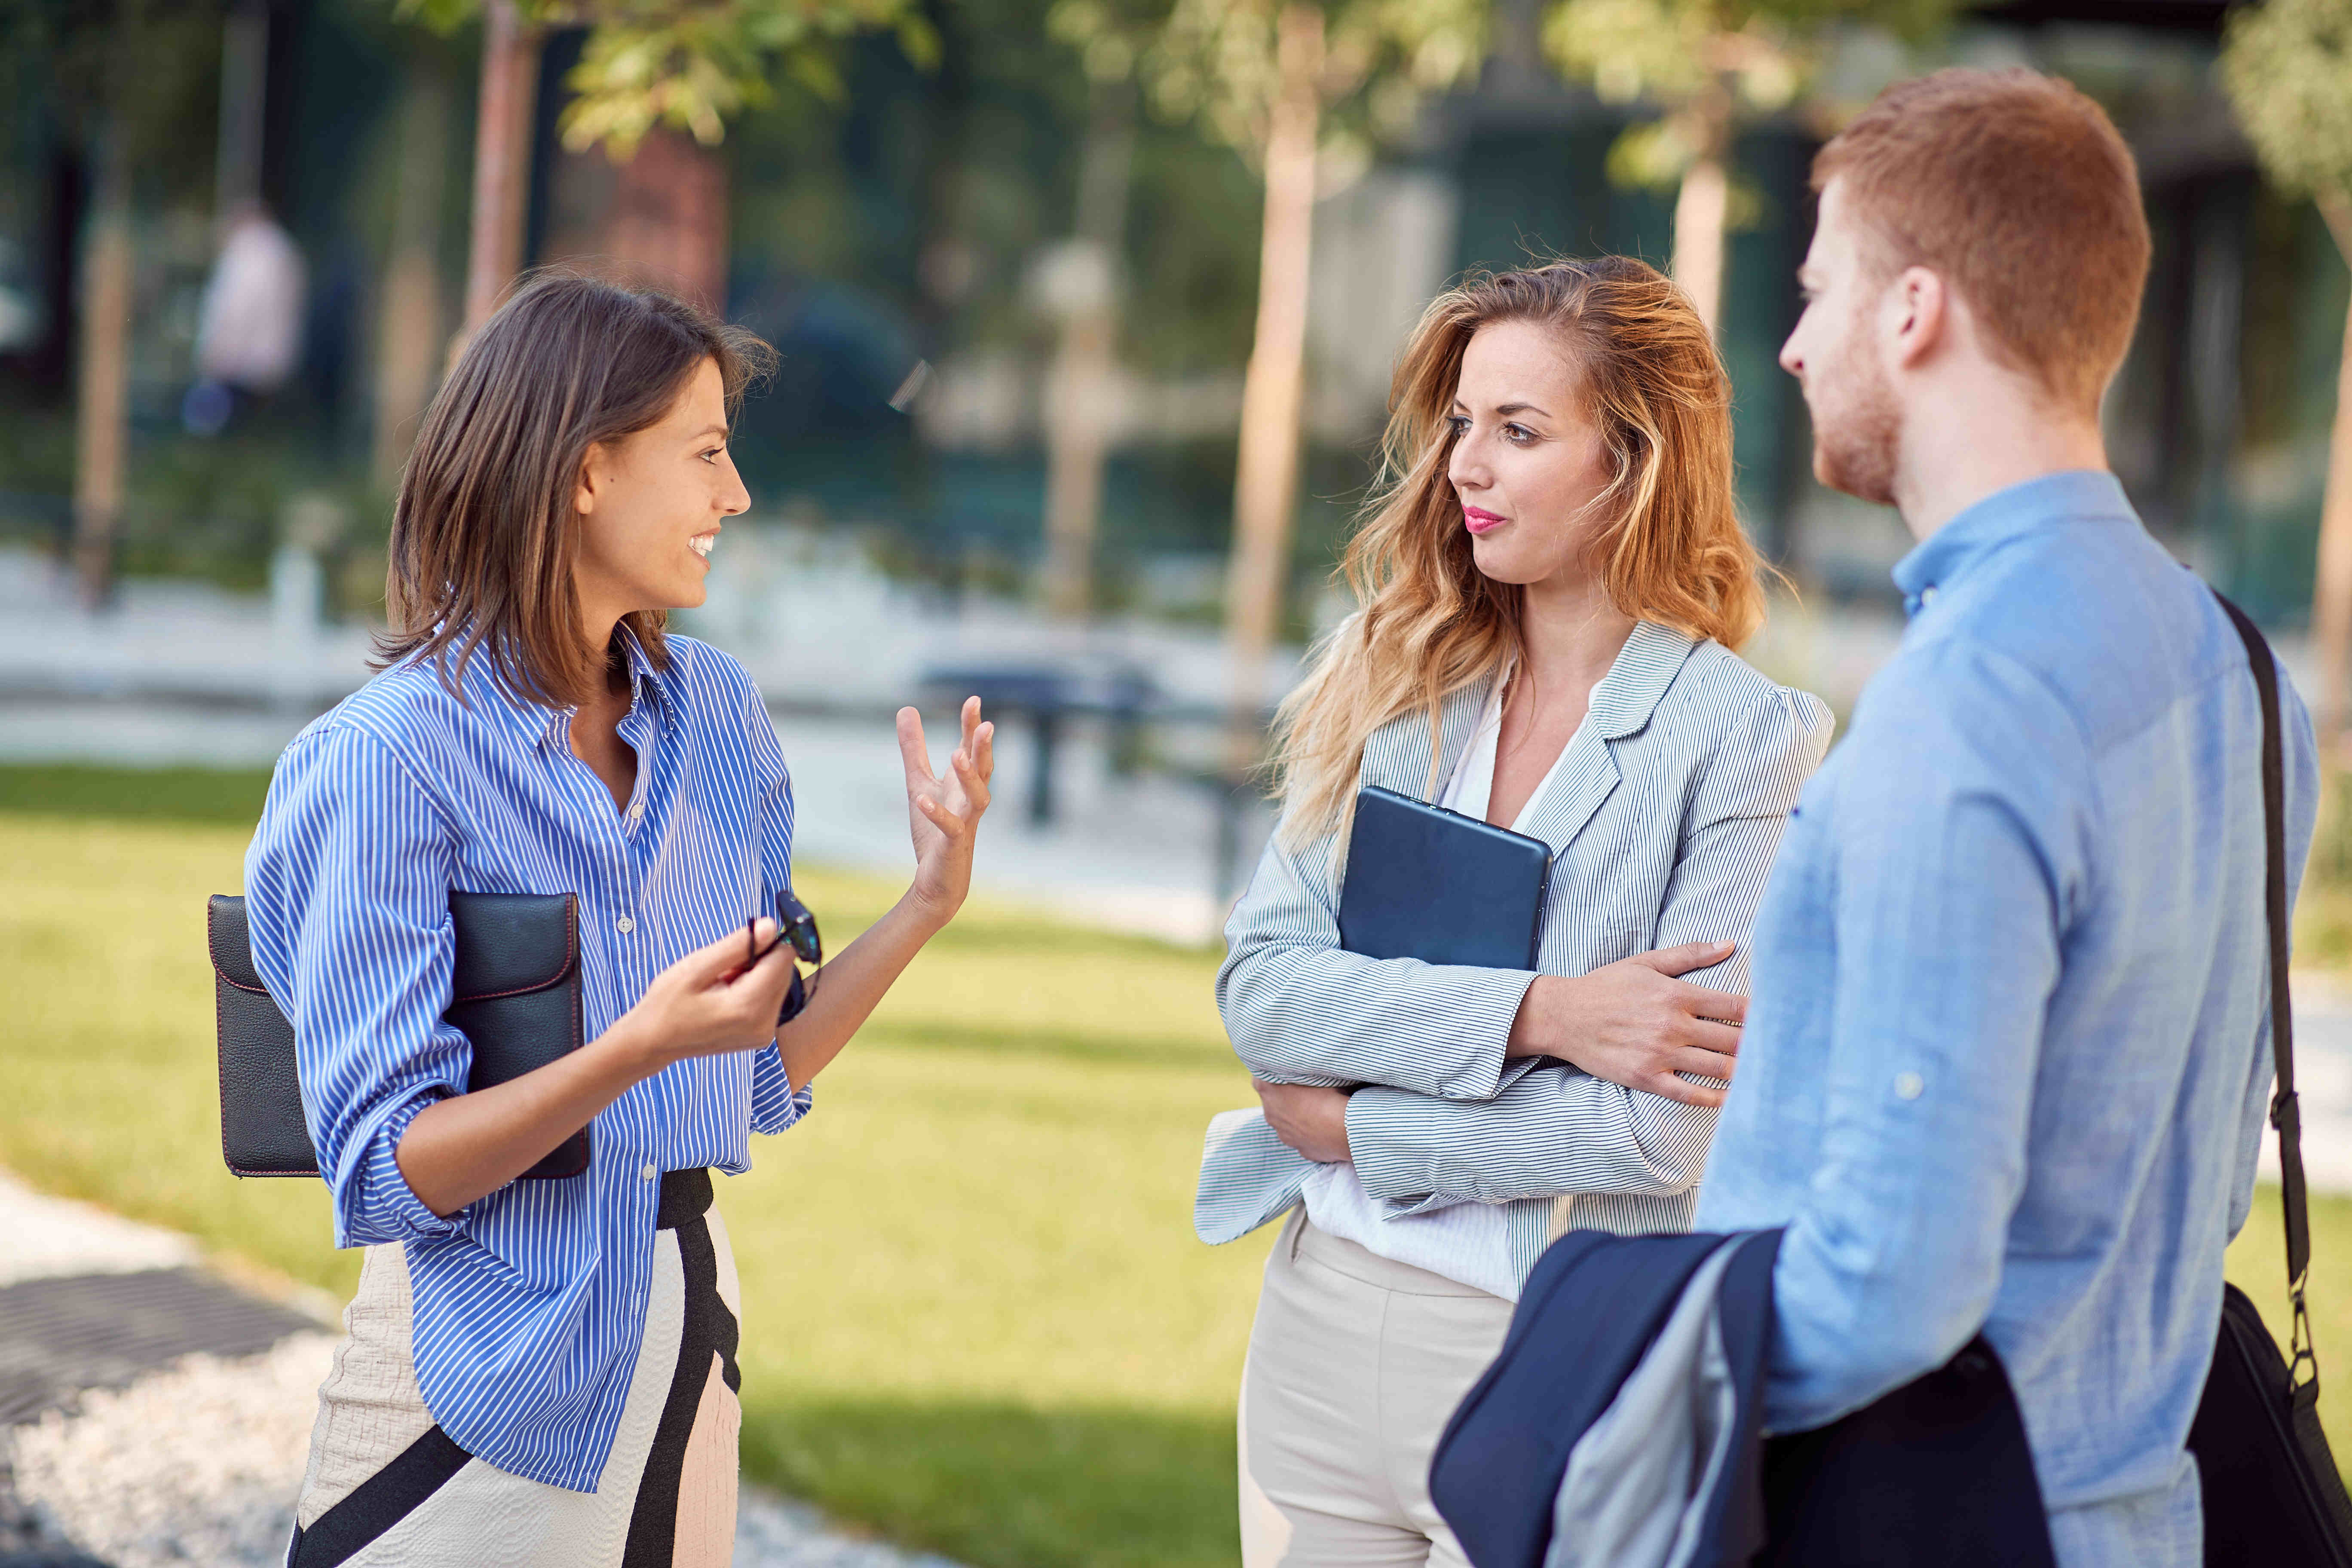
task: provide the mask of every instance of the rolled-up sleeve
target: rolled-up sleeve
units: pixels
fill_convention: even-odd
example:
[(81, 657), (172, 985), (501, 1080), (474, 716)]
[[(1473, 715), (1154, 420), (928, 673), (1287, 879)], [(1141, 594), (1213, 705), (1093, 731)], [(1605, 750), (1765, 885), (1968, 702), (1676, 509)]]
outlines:
[[(2084, 746), (2065, 709), (2028, 673), (1990, 652), (1947, 655), (1940, 689), (1984, 692), (1988, 700), (1937, 702), (1897, 687), (1874, 695), (1873, 762), (1841, 779), (1835, 849), (1837, 966), (1820, 1165), (1785, 1231), (1776, 1266), (1776, 1342), (1764, 1403), (1767, 1426), (1780, 1432), (1818, 1426), (1943, 1363), (1984, 1323), (2000, 1283), (2007, 1230), (2025, 1184), (2028, 1138), (2046, 1014), (2061, 967), (2062, 934), (2085, 882), (2084, 803), (2092, 799)], [(1937, 759), (1934, 768), (1901, 765), (1912, 757)]]
[(356, 727), (335, 725), (306, 734), (281, 760), (247, 864), (248, 913), (256, 967), (293, 1025), (306, 1121), (331, 1199), (336, 1245), (349, 1247), (449, 1235), (463, 1216), (437, 1217), (415, 1195), (399, 1171), (394, 1152), (409, 1123), (427, 1104), (465, 1089), (472, 1051), (463, 1034), (444, 1021), (455, 955), (447, 900), (454, 872), (454, 837), (440, 810), (385, 743)]
[[(789, 771), (765, 706), (746, 680), (744, 694), (748, 760), (757, 791), (753, 827), (759, 860), (759, 907), (752, 915), (773, 914), (777, 891), (792, 887), (795, 803)], [(778, 1045), (772, 1040), (752, 1055), (749, 1130), (757, 1134), (779, 1134), (798, 1123), (813, 1108), (813, 1085), (792, 1085)]]

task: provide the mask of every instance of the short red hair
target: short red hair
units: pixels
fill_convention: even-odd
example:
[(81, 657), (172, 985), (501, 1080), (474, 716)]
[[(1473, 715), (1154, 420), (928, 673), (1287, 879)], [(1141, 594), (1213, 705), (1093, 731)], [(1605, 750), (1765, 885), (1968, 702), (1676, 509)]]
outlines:
[(1816, 192), (1838, 179), (1855, 218), (1879, 243), (1864, 263), (1886, 277), (1915, 264), (1937, 271), (1969, 302), (2000, 355), (2039, 379), (2056, 401), (2093, 412), (2130, 346), (2152, 249), (2133, 157), (2105, 111), (2070, 83), (2020, 68), (1995, 71), (1953, 68), (1891, 86), (1816, 156), (1811, 175)]

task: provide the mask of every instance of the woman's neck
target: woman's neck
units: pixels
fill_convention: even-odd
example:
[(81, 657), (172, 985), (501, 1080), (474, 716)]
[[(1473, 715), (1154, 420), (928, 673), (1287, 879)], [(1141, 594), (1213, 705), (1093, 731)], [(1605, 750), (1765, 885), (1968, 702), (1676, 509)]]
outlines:
[(608, 701), (616, 683), (624, 692), (628, 689), (625, 657), (616, 659), (616, 640), (627, 612), (609, 603), (597, 603), (583, 585), (575, 584), (579, 597), (583, 632), (586, 646), (585, 668), (595, 671), (592, 685), (596, 693), (595, 702), (600, 706)]
[(583, 605), (583, 620), (590, 637), (584, 667), (593, 672), (590, 684), (590, 694), (582, 705), (583, 714), (600, 720), (608, 717), (614, 721), (627, 709), (630, 686), (625, 656), (617, 658), (616, 638), (624, 616)]
[(1528, 584), (1523, 591), (1520, 629), (1525, 672), (1537, 689), (1587, 692), (1607, 675), (1635, 626), (1634, 619), (1617, 608), (1596, 574), (1577, 573)]

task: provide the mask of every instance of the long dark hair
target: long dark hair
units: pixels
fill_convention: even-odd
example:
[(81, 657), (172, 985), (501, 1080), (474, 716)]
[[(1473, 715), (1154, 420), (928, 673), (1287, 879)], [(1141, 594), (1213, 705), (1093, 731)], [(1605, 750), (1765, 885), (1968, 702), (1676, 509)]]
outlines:
[[(665, 416), (704, 360), (719, 366), (730, 419), (747, 385), (773, 362), (772, 351), (756, 337), (680, 299), (569, 272), (547, 271), (527, 279), (474, 336), (425, 412), (401, 479), (391, 536), (386, 597), (388, 629), (377, 637), (375, 668), (424, 657), (456, 688), (446, 657), (454, 647), (460, 673), (471, 658), (483, 656), (516, 695), (558, 707), (579, 703), (598, 690), (615, 649), (589, 647), (573, 584), (579, 523), (573, 499), (589, 447), (645, 429)], [(624, 617), (656, 668), (667, 664), (663, 612), (650, 609)]]

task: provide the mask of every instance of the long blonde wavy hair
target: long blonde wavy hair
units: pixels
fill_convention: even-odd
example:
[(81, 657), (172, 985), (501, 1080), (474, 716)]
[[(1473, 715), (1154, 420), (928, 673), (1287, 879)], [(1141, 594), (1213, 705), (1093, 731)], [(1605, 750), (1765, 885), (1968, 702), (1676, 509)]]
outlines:
[(1437, 298), (1425, 311), (1395, 370), (1379, 473), (1339, 571), (1360, 608), (1327, 638), (1309, 678), (1284, 702), (1276, 718), (1275, 790), (1286, 806), (1285, 839), (1296, 847), (1349, 822), (1365, 742), (1375, 731), (1416, 706), (1427, 713), (1432, 738), (1428, 793), (1437, 789), (1439, 719), (1447, 696), (1498, 671), (1520, 651), (1522, 590), (1479, 573), (1447, 468), (1454, 437), (1450, 418), (1465, 348), (1481, 326), (1509, 321), (1537, 321), (1557, 332), (1609, 451), (1613, 479), (1598, 501), (1608, 516), (1593, 551), (1608, 594), (1621, 612), (1737, 648), (1763, 623), (1762, 563), (1737, 518), (1728, 380), (1706, 329), (1684, 294), (1654, 268), (1631, 258), (1610, 257), (1474, 277)]

